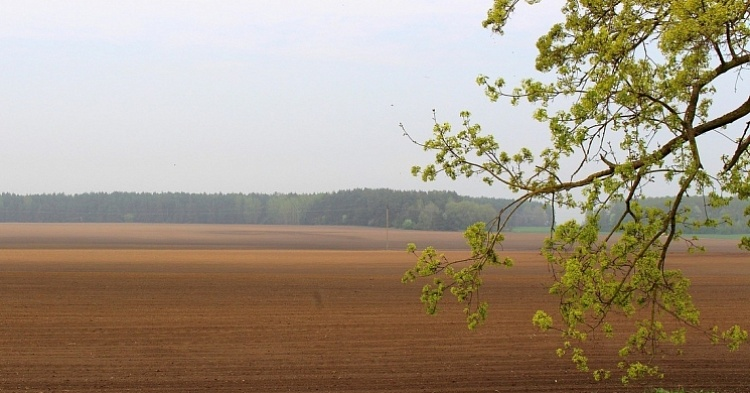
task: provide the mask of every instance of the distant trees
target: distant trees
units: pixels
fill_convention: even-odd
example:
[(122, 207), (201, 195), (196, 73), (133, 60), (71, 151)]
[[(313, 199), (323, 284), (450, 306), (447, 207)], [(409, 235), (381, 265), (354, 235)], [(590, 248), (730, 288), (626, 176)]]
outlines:
[[(394, 228), (433, 230), (460, 230), (477, 221), (491, 220), (497, 210), (511, 202), (503, 199), (463, 197), (453, 192), (396, 191), (387, 189), (356, 189), (329, 193), (307, 194), (243, 194), (131, 193), (121, 192), (107, 193), (18, 195), (6, 193), (0, 194), (0, 222), (114, 222), (181, 223), (263, 224), (296, 225), (345, 225), (383, 227), (387, 224)], [(547, 212), (540, 205), (530, 204), (515, 218), (514, 226), (543, 226), (549, 223)], [(386, 209), (389, 217), (386, 223)]]
[[(111, 222), (253, 224), (288, 225), (346, 225), (386, 227), (385, 210), (389, 211), (389, 225), (393, 228), (431, 230), (461, 230), (478, 221), (487, 221), (511, 201), (504, 199), (463, 197), (453, 192), (398, 191), (386, 189), (357, 189), (329, 193), (307, 194), (246, 194), (130, 193), (122, 192), (106, 193), (21, 195), (6, 193), (0, 194), (0, 222)], [(684, 205), (690, 209), (690, 220), (683, 224), (685, 233), (743, 234), (747, 229), (743, 203), (734, 202), (719, 208), (710, 208), (702, 198), (687, 198)], [(551, 221), (550, 212), (540, 204), (526, 204), (509, 223), (507, 227), (547, 227)], [(609, 211), (601, 215), (602, 229), (610, 229), (622, 212), (623, 206), (612, 206)], [(705, 220), (706, 216), (718, 218), (718, 227), (690, 226), (690, 222)], [(647, 198), (641, 203), (645, 206), (662, 206), (666, 198)]]
[(445, 207), (445, 219), (450, 222), (460, 222), (465, 224), (464, 228), (476, 222), (483, 221), (481, 222), (487, 221), (487, 217), (493, 217), (498, 213), (490, 204), (480, 204), (469, 201), (457, 201), (459, 202), (449, 201)]
[[(685, 197), (682, 204), (685, 219), (679, 223), (679, 228), (686, 234), (706, 234), (739, 235), (748, 233), (748, 219), (746, 215), (747, 203), (736, 199), (729, 201), (726, 205), (712, 206), (708, 198), (698, 197)], [(616, 204), (605, 210), (600, 217), (600, 225), (603, 230), (610, 230), (615, 226), (625, 210), (625, 204)], [(669, 203), (668, 197), (655, 197), (653, 198), (643, 198), (640, 205), (646, 208), (659, 208)]]

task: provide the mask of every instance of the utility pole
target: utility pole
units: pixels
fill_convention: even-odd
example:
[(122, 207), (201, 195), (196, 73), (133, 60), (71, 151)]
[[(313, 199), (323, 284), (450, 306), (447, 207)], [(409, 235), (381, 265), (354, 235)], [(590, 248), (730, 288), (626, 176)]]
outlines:
[(387, 204), (386, 207), (386, 250), (389, 250), (389, 208)]

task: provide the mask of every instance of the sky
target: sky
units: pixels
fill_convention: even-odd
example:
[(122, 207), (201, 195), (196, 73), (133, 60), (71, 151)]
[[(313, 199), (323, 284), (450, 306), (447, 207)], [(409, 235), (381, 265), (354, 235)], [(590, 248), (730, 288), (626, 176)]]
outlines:
[(414, 137), (423, 141), (431, 134), (434, 110), (439, 122), (459, 122), (458, 112), (467, 110), (510, 151), (548, 139), (545, 126), (530, 119), (530, 110), (488, 101), (474, 79), (480, 74), (512, 80), (532, 75), (535, 41), (554, 20), (560, 7), (521, 4), (504, 37), (492, 33), (480, 25), (492, 1), (409, 0), (312, 1), (169, 1), (62, 1), (6, 0), (0, 6), (0, 191), (20, 194), (105, 192), (288, 193), (316, 193), (358, 188), (388, 188), (406, 190), (453, 190), (463, 195), (499, 197), (513, 196), (498, 186), (489, 187), (477, 179), (424, 183), (410, 174), (410, 166), (430, 163), (433, 157), (408, 141), (399, 127), (401, 122)]

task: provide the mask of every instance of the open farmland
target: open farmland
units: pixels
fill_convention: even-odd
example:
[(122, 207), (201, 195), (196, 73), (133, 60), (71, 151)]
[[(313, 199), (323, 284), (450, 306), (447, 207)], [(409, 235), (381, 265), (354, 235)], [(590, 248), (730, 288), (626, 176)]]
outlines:
[[(403, 251), (406, 243), (432, 244), (458, 254), (463, 246), (461, 234), (339, 227), (293, 227), (273, 226), (96, 224), (0, 224), (0, 391), (143, 392), (311, 392), (585, 392), (644, 391), (644, 385), (634, 384), (626, 390), (616, 381), (596, 384), (588, 375), (574, 371), (569, 360), (554, 357), (558, 334), (538, 332), (530, 323), (532, 313), (540, 307), (554, 308), (555, 298), (545, 295), (549, 272), (537, 251), (542, 235), (509, 234), (505, 250), (517, 261), (515, 268), (489, 270), (483, 295), (490, 303), (490, 321), (476, 331), (467, 331), (459, 307), (448, 303), (437, 317), (425, 316), (418, 299), (421, 284), (401, 285), (400, 277), (414, 259)], [(740, 253), (732, 240), (707, 240), (708, 254), (673, 253), (670, 262), (693, 279), (693, 295), (706, 323), (744, 322), (750, 321), (750, 255)], [(668, 375), (658, 386), (680, 386), (736, 392), (750, 392), (750, 351), (746, 346), (734, 354), (712, 346), (699, 335), (692, 335), (683, 356), (664, 361)]]

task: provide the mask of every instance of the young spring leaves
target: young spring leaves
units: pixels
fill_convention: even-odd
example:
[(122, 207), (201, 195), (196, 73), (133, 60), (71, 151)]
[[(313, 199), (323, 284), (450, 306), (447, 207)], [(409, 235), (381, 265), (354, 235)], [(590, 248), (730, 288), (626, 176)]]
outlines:
[[(722, 224), (720, 216), (691, 221), (684, 199), (692, 195), (703, 196), (707, 206), (719, 206), (733, 198), (745, 201), (750, 195), (750, 91), (738, 83), (727, 87), (726, 78), (739, 80), (750, 63), (750, 4), (745, 0), (658, 1), (654, 0), (565, 0), (560, 21), (537, 40), (536, 70), (552, 75), (551, 82), (526, 79), (508, 93), (504, 79), (479, 76), (477, 80), (491, 101), (508, 100), (512, 106), (524, 100), (536, 106), (534, 118), (548, 127), (550, 144), (535, 152), (525, 147), (514, 153), (502, 150), (502, 131), (488, 135), (462, 111), (460, 130), (435, 120), (432, 137), (419, 143), (404, 129), (410, 140), (435, 155), (432, 164), (414, 167), (411, 172), (427, 182), (442, 174), (452, 179), (478, 176), (486, 183), (503, 187), (519, 195), (515, 202), (501, 210), (489, 225), (475, 224), (465, 234), (472, 248), (471, 258), (451, 261), (430, 247), (419, 253), (413, 244), (409, 249), (419, 261), (404, 277), (407, 282), (424, 276), (444, 275), (423, 289), (422, 300), (433, 314), (446, 289), (468, 306), (465, 311), (471, 329), (486, 317), (487, 305), (477, 298), (484, 267), (502, 262), (494, 250), (510, 217), (527, 201), (539, 200), (553, 209), (562, 207), (580, 210), (583, 220), (551, 226), (551, 235), (540, 248), (552, 271), (550, 293), (560, 298), (559, 317), (540, 309), (532, 320), (542, 330), (556, 329), (563, 337), (557, 355), (568, 356), (579, 370), (591, 372), (595, 379), (604, 379), (616, 372), (625, 383), (636, 378), (662, 375), (654, 359), (672, 345), (684, 345), (688, 330), (701, 331), (735, 351), (749, 336), (738, 324), (722, 331), (717, 327), (703, 328), (689, 292), (690, 280), (669, 265), (668, 250), (677, 242), (685, 242), (690, 250), (701, 251), (695, 239), (682, 236), (685, 229)], [(623, 341), (612, 366), (591, 369), (585, 351), (593, 335)], [(520, 0), (495, 0), (483, 25), (502, 35)], [(670, 196), (661, 207), (641, 205), (642, 198), (655, 190), (669, 190)], [(603, 232), (600, 223), (606, 214), (614, 225)], [(723, 146), (721, 155), (704, 153), (708, 147)], [(740, 241), (740, 247), (750, 251), (750, 237)]]

